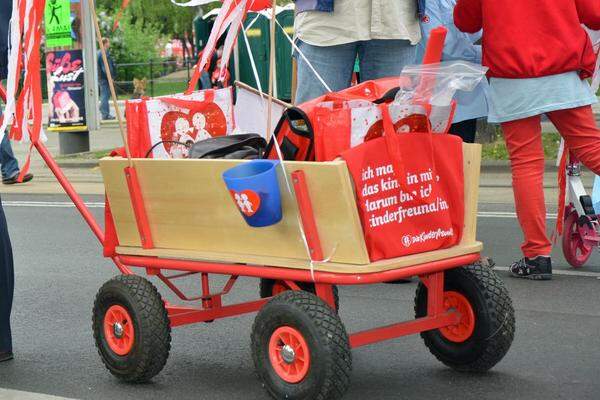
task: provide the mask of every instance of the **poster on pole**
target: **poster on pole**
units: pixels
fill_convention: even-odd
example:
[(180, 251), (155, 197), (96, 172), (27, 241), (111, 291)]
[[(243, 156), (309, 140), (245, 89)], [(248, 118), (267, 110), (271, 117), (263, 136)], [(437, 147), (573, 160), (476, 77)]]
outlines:
[(86, 131), (84, 80), (84, 66), (82, 50), (65, 50), (63, 51), (52, 51), (46, 53), (46, 70), (48, 94), (49, 114), (48, 131)]
[(71, 17), (71, 7), (70, 0), (49, 0), (46, 2), (45, 17), (46, 48), (67, 47), (71, 46), (73, 42), (71, 32), (72, 32)]

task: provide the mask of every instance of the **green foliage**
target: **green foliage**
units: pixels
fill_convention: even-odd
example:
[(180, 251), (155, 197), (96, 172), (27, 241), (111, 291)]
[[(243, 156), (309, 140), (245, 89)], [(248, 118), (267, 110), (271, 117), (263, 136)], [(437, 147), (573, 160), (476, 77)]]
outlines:
[[(156, 34), (169, 37), (182, 36), (186, 30), (191, 33), (193, 19), (197, 12), (196, 8), (174, 6), (169, 0), (131, 0), (125, 12), (132, 24), (147, 30), (151, 29)], [(109, 14), (115, 15), (121, 7), (121, 0), (96, 0), (98, 10), (106, 10)]]
[[(158, 58), (160, 45), (163, 41), (160, 36), (156, 27), (150, 24), (143, 25), (140, 21), (133, 22), (131, 17), (127, 14), (123, 15), (119, 23), (119, 28), (113, 32), (112, 28), (114, 20), (114, 16), (109, 16), (105, 11), (98, 14), (103, 34), (111, 40), (110, 52), (113, 59), (117, 64), (131, 63), (145, 63)], [(130, 80), (135, 77), (138, 78), (149, 77), (148, 66), (141, 65), (124, 68), (119, 68), (117, 72), (117, 80)], [(159, 72), (157, 66), (155, 74)], [(127, 76), (123, 75), (127, 72)]]

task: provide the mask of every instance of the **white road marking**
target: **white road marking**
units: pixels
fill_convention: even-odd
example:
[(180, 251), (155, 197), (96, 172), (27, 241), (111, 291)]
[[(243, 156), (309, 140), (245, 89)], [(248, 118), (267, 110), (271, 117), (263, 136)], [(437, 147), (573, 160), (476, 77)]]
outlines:
[[(517, 217), (516, 213), (514, 212), (492, 211), (482, 211), (478, 212), (478, 217), (483, 218), (501, 218), (516, 219)], [(547, 218), (550, 219), (555, 219), (557, 218), (557, 214), (555, 213), (547, 213)]]
[[(588, 277), (600, 279), (600, 273), (596, 272), (583, 271), (577, 270), (565, 270), (553, 269), (553, 275), (571, 276), (584, 277)], [(502, 267), (496, 266), (492, 269), (500, 271), (509, 271), (509, 267)]]
[(0, 399), (5, 400), (70, 400), (64, 397), (60, 397), (43, 394), (13, 390), (4, 389), (0, 388)]
[[(60, 208), (71, 208), (75, 205), (71, 202), (32, 201), (31, 201), (3, 201), (2, 204), (7, 207), (37, 207)], [(482, 211), (477, 213), (479, 218), (493, 218), (516, 219), (516, 213), (512, 212), (496, 211)], [(592, 277), (600, 279), (600, 273), (572, 270), (555, 270), (552, 272), (556, 275), (574, 276), (583, 277)], [(104, 208), (104, 202), (85, 202), (86, 206), (89, 208)], [(557, 214), (553, 213), (546, 214), (548, 219), (557, 219)], [(508, 271), (508, 267), (495, 267), (494, 269), (501, 271)], [(2, 396), (2, 392), (0, 390), (0, 399), (5, 399)]]
[[(56, 202), (34, 201), (2, 201), (2, 205), (6, 207), (38, 207), (61, 208), (66, 208), (75, 207), (72, 202)], [(104, 208), (104, 202), (86, 202), (85, 205), (89, 208)]]

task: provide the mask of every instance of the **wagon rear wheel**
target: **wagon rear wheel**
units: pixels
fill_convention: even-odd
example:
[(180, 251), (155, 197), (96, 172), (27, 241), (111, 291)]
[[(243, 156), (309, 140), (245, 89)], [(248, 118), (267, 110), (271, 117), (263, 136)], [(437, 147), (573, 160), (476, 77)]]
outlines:
[[(264, 278), (260, 280), (260, 284), (259, 289), (261, 298), (266, 298), (274, 296), (286, 291), (290, 290), (285, 284), (282, 280), (264, 279)], [(303, 282), (296, 282), (297, 285), (304, 291), (314, 294), (316, 294), (315, 286), (313, 283)], [(338, 289), (336, 285), (332, 285), (336, 311), (339, 311), (339, 296)]]
[(251, 338), (252, 354), (256, 370), (267, 391), (274, 399), (294, 399), (298, 400), (319, 399), (324, 400), (341, 398), (348, 388), (352, 362), (348, 336), (338, 315), (323, 301), (313, 294), (303, 291), (285, 291), (272, 299), (261, 309), (255, 320)]
[(159, 373), (166, 363), (169, 353), (171, 340), (169, 319), (163, 301), (156, 288), (144, 278), (133, 275), (120, 275), (103, 284), (96, 297), (93, 312), (93, 331), (97, 349), (104, 364), (112, 374), (123, 381), (132, 382), (146, 382)]
[[(511, 345), (514, 337), (515, 325), (514, 310), (508, 292), (494, 271), (480, 265), (472, 265), (445, 271), (445, 281), (444, 304), (447, 310), (456, 310), (462, 315), (458, 324), (420, 333), (422, 338), (432, 354), (443, 363), (456, 370), (467, 372), (485, 372), (495, 365), (505, 356)], [(417, 319), (427, 315), (427, 288), (421, 282), (416, 290), (415, 311)]]

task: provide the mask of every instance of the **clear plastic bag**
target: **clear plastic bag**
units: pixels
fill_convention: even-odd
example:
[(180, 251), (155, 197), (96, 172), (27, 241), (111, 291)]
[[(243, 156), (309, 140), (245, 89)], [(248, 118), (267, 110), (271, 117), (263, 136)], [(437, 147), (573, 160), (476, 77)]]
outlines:
[(452, 61), (434, 64), (416, 65), (411, 65), (404, 68), (400, 76), (401, 88), (396, 95), (395, 102), (404, 104), (413, 103), (422, 103), (434, 106), (450, 106), (457, 90), (473, 91), (484, 78), (488, 68), (472, 63), (464, 61)]

